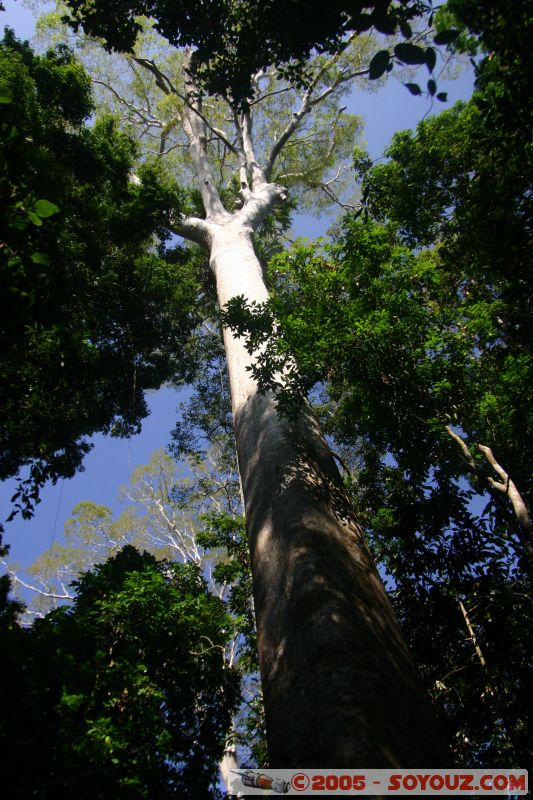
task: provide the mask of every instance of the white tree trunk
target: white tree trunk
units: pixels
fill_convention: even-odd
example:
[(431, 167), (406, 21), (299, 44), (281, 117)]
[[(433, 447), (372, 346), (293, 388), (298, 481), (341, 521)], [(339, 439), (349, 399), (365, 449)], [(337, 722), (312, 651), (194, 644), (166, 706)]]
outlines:
[[(239, 465), (243, 487), (252, 566), (260, 664), (264, 695), (270, 767), (433, 767), (445, 764), (447, 757), (391, 607), (344, 492), (336, 465), (310, 410), (304, 410), (297, 421), (289, 423), (277, 414), (274, 397), (260, 395), (247, 367), (254, 360), (227, 328), (224, 333), (232, 396)], [(251, 226), (239, 214), (229, 223), (209, 223), (210, 264), (216, 279), (220, 308), (238, 294), (250, 301), (264, 302), (268, 295), (253, 247)]]
[[(248, 369), (261, 354), (249, 355), (242, 342), (226, 329), (224, 337), (230, 382), (239, 467), (243, 490), (252, 568), (260, 666), (266, 717), (268, 751), (271, 767), (433, 767), (446, 765), (449, 760), (382, 584), (348, 502), (334, 459), (309, 409), (304, 409), (294, 422), (279, 417), (273, 395), (260, 395)], [(207, 155), (207, 133), (199, 96), (188, 73), (184, 124), (207, 218), (178, 220), (175, 231), (207, 247), (221, 310), (233, 296), (243, 295), (247, 302), (263, 302), (269, 298), (252, 241), (253, 233), (276, 203), (287, 198), (285, 188), (267, 181), (277, 154), (312, 105), (308, 96), (273, 147), (266, 171), (258, 163), (254, 153), (251, 114), (235, 115), (237, 139), (234, 145), (225, 140), (238, 156), (243, 208), (231, 215), (223, 208)]]

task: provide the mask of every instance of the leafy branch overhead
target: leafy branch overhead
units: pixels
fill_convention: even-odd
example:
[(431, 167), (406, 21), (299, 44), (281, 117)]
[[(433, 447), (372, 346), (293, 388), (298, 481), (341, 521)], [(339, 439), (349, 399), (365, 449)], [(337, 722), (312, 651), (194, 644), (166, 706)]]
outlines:
[(328, 6), (327, 15), (320, 0), (294, 0), (290, 3), (280, 0), (267, 0), (258, 4), (247, 0), (205, 0), (200, 3), (184, 0), (172, 3), (153, 1), (114, 3), (112, 7), (102, 1), (70, 0), (70, 14), (64, 18), (78, 30), (81, 25), (86, 33), (102, 38), (107, 48), (127, 53), (133, 53), (137, 37), (142, 31), (141, 16), (154, 18), (156, 30), (173, 45), (180, 47), (195, 46), (197, 59), (193, 67), (197, 82), (210, 93), (231, 99), (244, 109), (253, 95), (253, 75), (268, 67), (277, 66), (281, 76), (305, 87), (310, 79), (306, 63), (312, 52), (342, 52), (350, 35), (374, 31), (385, 36), (400, 36), (407, 41), (395, 45), (393, 56), (387, 49), (376, 53), (370, 63), (370, 78), (375, 79), (392, 69), (394, 61), (410, 65), (426, 64), (432, 73), (437, 57), (436, 48), (449, 45), (459, 36), (455, 29), (440, 30), (425, 48), (409, 41), (420, 27), (430, 30), (433, 22), (432, 3), (414, 0), (398, 3), (391, 0), (360, 1), (348, 3), (337, 0)]

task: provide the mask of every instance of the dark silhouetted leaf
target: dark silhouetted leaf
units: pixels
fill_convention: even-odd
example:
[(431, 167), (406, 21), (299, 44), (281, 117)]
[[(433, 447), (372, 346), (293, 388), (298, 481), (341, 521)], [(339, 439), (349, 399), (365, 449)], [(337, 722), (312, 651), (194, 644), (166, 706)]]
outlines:
[(403, 36), (407, 39), (411, 38), (412, 34), (412, 30), (410, 25), (407, 22), (404, 21), (400, 22), (400, 29)]
[(401, 43), (395, 46), (394, 52), (397, 58), (404, 63), (413, 65), (426, 63), (426, 50), (416, 45), (408, 43)]
[(451, 29), (444, 31), (437, 34), (434, 38), (434, 43), (438, 45), (445, 45), (449, 44), (454, 41), (458, 38), (460, 32), (458, 30)]
[(432, 48), (427, 48), (425, 52), (425, 62), (427, 66), (430, 73), (432, 72), (436, 64), (436, 51)]
[(382, 50), (375, 54), (370, 63), (369, 68), (369, 79), (377, 79), (381, 77), (388, 68), (390, 61), (390, 53), (386, 50)]

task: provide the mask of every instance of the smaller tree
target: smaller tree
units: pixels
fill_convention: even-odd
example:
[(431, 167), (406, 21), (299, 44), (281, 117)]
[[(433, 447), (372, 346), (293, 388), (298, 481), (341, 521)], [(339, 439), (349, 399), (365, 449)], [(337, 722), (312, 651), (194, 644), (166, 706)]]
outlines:
[[(211, 595), (197, 565), (161, 562), (128, 546), (110, 560), (87, 573), (75, 584), (76, 594), (72, 608), (58, 608), (26, 630), (8, 625), (9, 644), (3, 664), (3, 685), (9, 687), (0, 730), (0, 743), (5, 765), (3, 779), (14, 797), (26, 798), (37, 793), (43, 800), (61, 795), (85, 798), (213, 798), (217, 770), (237, 696), (237, 674), (223, 663), (224, 649), (231, 626), (221, 601)], [(21, 773), (17, 765), (20, 752), (31, 753), (31, 769)]]

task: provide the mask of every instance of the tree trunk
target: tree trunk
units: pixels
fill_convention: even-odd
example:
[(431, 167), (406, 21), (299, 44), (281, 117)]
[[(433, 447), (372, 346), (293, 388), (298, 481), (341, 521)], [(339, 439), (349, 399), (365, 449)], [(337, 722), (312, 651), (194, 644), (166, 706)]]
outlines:
[[(335, 462), (311, 412), (306, 408), (295, 422), (278, 417), (274, 397), (260, 394), (247, 368), (254, 360), (227, 328), (224, 333), (232, 396), (239, 466), (243, 488), (252, 565), (260, 665), (264, 696), (270, 767), (368, 767), (434, 767), (447, 765), (449, 759), (382, 584), (347, 499)], [(231, 221), (207, 222), (211, 267), (216, 278), (219, 303), (222, 309), (230, 298), (241, 294), (249, 301), (264, 302), (268, 297), (261, 270), (252, 245), (252, 228), (245, 215), (236, 214)]]

